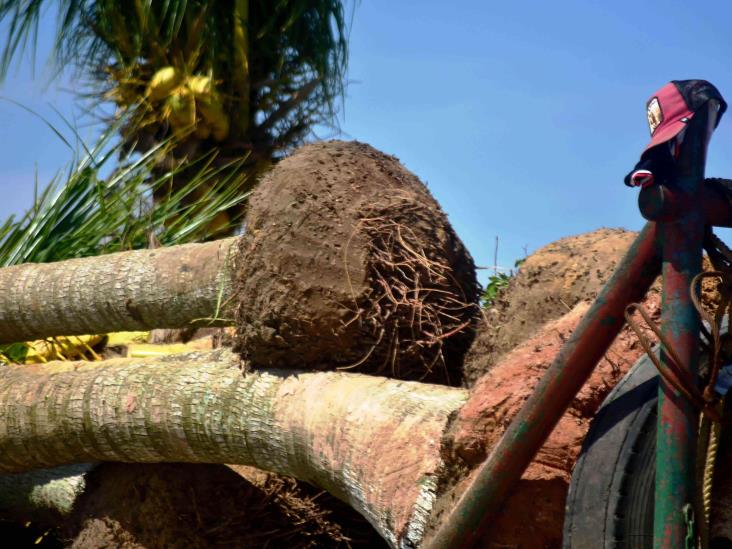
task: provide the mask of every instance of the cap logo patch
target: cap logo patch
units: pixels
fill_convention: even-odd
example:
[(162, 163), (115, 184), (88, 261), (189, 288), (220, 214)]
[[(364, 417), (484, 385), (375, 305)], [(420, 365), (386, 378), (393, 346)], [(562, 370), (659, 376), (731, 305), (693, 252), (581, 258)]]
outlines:
[(647, 115), (649, 127), (652, 136), (657, 128), (663, 121), (663, 113), (661, 108), (660, 103), (657, 97), (653, 97), (647, 104)]

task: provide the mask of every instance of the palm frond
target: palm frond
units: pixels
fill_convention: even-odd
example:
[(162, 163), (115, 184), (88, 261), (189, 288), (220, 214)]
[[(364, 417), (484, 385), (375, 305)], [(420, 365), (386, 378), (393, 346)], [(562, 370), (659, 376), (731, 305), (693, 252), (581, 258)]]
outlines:
[[(75, 64), (80, 77), (100, 97), (109, 97), (112, 89), (125, 107), (144, 108), (146, 86), (155, 71), (165, 66), (172, 66), (189, 75), (211, 75), (227, 112), (235, 119), (243, 115), (251, 121), (242, 125), (255, 148), (264, 148), (267, 153), (288, 135), (290, 146), (301, 142), (315, 123), (333, 121), (338, 99), (343, 97), (348, 51), (348, 32), (342, 0), (170, 0), (155, 2), (140, 0), (56, 0), (58, 14), (54, 55), (58, 69)], [(0, 21), (8, 23), (8, 32), (0, 60), (0, 78), (4, 77), (12, 61), (34, 43), (42, 16), (50, 3), (42, 0), (0, 0)], [(236, 29), (246, 28), (246, 44), (236, 40)], [(257, 129), (259, 122), (269, 120), (267, 125)]]
[[(211, 222), (221, 213), (246, 199), (247, 194), (240, 191), (241, 185), (231, 184), (234, 179), (244, 177), (236, 165), (225, 166), (225, 177), (221, 177), (222, 168), (212, 168), (212, 154), (202, 157), (193, 164), (199, 167), (196, 175), (164, 201), (153, 204), (152, 194), (155, 190), (168, 188), (177, 171), (173, 171), (151, 180), (156, 158), (171, 143), (164, 143), (142, 156), (122, 158), (118, 167), (105, 180), (101, 175), (116, 160), (121, 146), (112, 142), (117, 128), (111, 128), (84, 154), (80, 156), (66, 175), (60, 172), (36, 198), (31, 208), (20, 218), (11, 217), (0, 224), (0, 267), (29, 262), (47, 262), (147, 247), (152, 236), (163, 246), (202, 240), (210, 236)], [(191, 199), (202, 189), (208, 189), (203, 199)]]
[[(151, 240), (160, 245), (172, 245), (204, 240), (211, 236), (212, 222), (220, 215), (246, 200), (248, 194), (240, 191), (244, 177), (243, 161), (214, 168), (215, 153), (207, 154), (191, 164), (196, 168), (183, 186), (178, 186), (166, 196), (166, 201), (152, 201), (153, 192), (175, 188), (171, 183), (178, 174), (178, 169), (154, 178), (158, 157), (176, 144), (168, 140), (142, 155), (120, 157), (123, 144), (114, 142), (119, 128), (115, 125), (108, 129), (90, 148), (75, 134), (79, 149), (72, 149), (73, 158), (68, 172), (61, 171), (38, 193), (38, 181), (33, 204), (19, 219), (12, 215), (0, 224), (0, 266), (4, 267), (21, 263), (48, 262), (125, 250), (149, 247)], [(0, 363), (17, 363), (45, 361), (43, 353), (36, 352), (39, 346), (53, 351), (47, 359), (66, 359), (96, 356), (89, 344), (78, 346), (79, 338), (74, 338), (65, 345), (63, 354), (58, 353), (56, 347), (64, 339), (52, 338), (45, 341), (18, 343), (0, 346)], [(51, 129), (70, 146), (70, 142), (56, 126), (44, 119)], [(111, 169), (112, 173), (105, 178), (101, 174)], [(75, 350), (81, 354), (72, 356), (69, 352)], [(73, 133), (74, 128), (64, 119)], [(227, 218), (233, 224), (237, 219)]]

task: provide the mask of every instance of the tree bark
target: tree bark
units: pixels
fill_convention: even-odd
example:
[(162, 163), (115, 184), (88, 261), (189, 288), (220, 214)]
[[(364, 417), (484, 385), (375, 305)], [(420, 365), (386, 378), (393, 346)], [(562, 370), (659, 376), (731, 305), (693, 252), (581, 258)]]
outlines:
[(230, 272), (236, 247), (237, 237), (201, 244), (191, 244), (151, 250), (132, 251), (46, 264), (26, 264), (0, 269), (0, 343), (23, 341), (55, 335), (70, 335), (184, 327), (196, 323), (200, 325), (230, 325), (232, 315), (226, 307), (231, 293)]
[(225, 349), (209, 353), (193, 353), (185, 364), (164, 359), (118, 359), (94, 363), (72, 363), (10, 367), (0, 369), (0, 471), (9, 473), (73, 463), (94, 461), (222, 463), (250, 465), (303, 480), (325, 489), (360, 512), (392, 546), (415, 546), (420, 542), (445, 466), (440, 455), (440, 441), (450, 416), (466, 401), (467, 393), (461, 389), (338, 372), (293, 374), (271, 370), (242, 374), (238, 357)]
[(86, 488), (85, 476), (95, 465), (82, 463), (62, 466), (50, 469), (41, 469), (18, 474), (0, 475), (0, 511), (3, 515), (18, 516), (35, 520), (56, 520), (70, 513), (78, 496), (82, 494)]

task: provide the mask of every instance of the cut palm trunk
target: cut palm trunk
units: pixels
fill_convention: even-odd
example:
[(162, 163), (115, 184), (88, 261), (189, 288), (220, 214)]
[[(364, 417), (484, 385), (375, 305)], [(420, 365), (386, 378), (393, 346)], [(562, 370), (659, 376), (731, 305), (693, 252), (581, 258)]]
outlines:
[(236, 238), (201, 244), (190, 244), (150, 250), (133, 251), (45, 264), (26, 264), (0, 269), (0, 342), (16, 342), (58, 335), (70, 335), (180, 327), (187, 326), (194, 322), (219, 325), (226, 322), (220, 318), (232, 313), (223, 306), (231, 298), (230, 263)]
[(55, 522), (70, 513), (77, 499), (84, 491), (86, 487), (85, 475), (93, 469), (93, 464), (80, 463), (48, 469), (40, 469), (16, 474), (0, 475), (0, 513), (4, 516), (22, 517), (26, 519), (41, 520)]
[(224, 463), (250, 465), (303, 480), (322, 488), (346, 502), (363, 515), (393, 547), (418, 545), (445, 469), (440, 452), (440, 442), (450, 415), (464, 403), (468, 394), (460, 389), (345, 373), (300, 373), (269, 371), (242, 374), (239, 357), (223, 349), (212, 353), (191, 354), (189, 361), (118, 359), (94, 363), (69, 363), (8, 367), (0, 371), (0, 471), (10, 473), (94, 461)]
[(361, 143), (330, 142), (306, 146), (278, 164), (253, 193), (244, 236), (203, 244), (133, 252), (40, 265), (23, 265), (0, 269), (0, 342), (20, 341), (50, 336), (183, 327), (198, 324), (218, 325), (237, 322), (237, 351), (257, 366), (313, 369), (346, 367), (398, 378), (460, 384), (463, 358), (474, 336), (478, 291), (473, 261), (427, 188), (397, 160)]

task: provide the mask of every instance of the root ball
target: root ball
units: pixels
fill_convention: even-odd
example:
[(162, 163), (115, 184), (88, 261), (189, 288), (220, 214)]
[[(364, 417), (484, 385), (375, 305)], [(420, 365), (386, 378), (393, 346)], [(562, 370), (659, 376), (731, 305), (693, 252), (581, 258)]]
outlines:
[(425, 186), (396, 160), (363, 143), (334, 141), (304, 146), (279, 163), (262, 181), (252, 196), (234, 276), (237, 298), (237, 350), (255, 367), (326, 369), (341, 368), (399, 378), (451, 384), (460, 384), (462, 359), (473, 338), (479, 292), (473, 260), (449, 224), (446, 216)]

